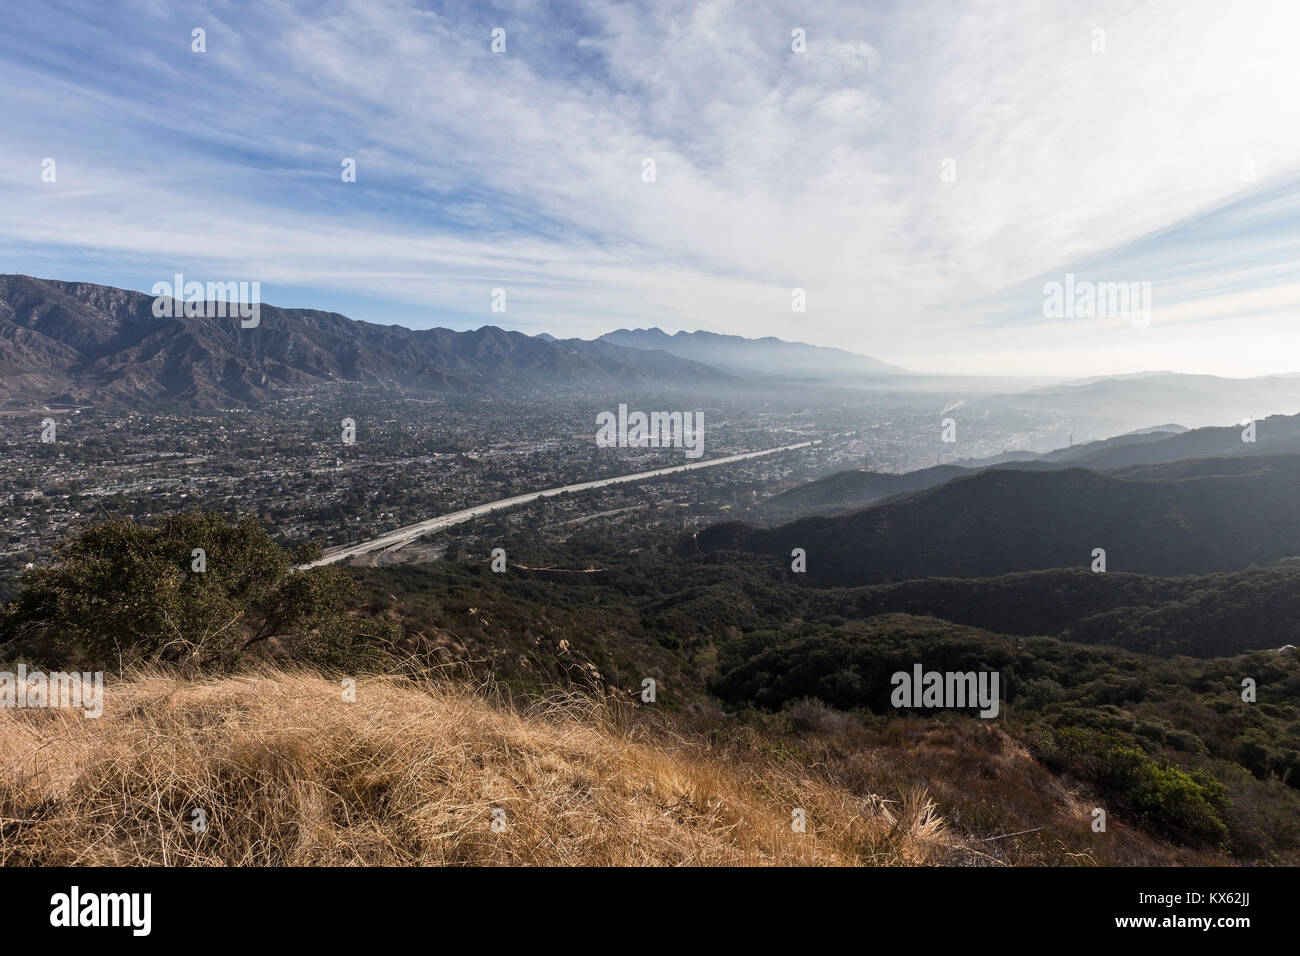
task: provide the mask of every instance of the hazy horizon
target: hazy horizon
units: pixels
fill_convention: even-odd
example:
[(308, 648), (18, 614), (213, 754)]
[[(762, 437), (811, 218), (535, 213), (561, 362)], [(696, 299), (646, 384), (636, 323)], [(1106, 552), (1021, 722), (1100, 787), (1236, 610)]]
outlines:
[[(881, 373), (904, 375), (909, 379), (935, 378), (954, 381), (964, 379), (986, 380), (992, 383), (1000, 382), (1043, 385), (1067, 385), (1106, 379), (1140, 378), (1167, 375), (1213, 375), (1220, 378), (1242, 380), (1256, 378), (1300, 376), (1300, 369), (1259, 374), (1225, 375), (1191, 372), (1173, 368), (1151, 368), (1130, 372), (1100, 373), (1077, 376), (1069, 376), (1022, 372), (988, 373), (967, 369), (954, 372), (933, 371), (926, 369), (900, 368), (899, 373)], [(661, 331), (668, 335), (705, 333), (723, 335), (740, 335), (706, 328), (684, 328), (672, 333), (656, 326), (611, 328), (588, 335), (569, 336), (588, 342), (599, 340), (602, 336), (619, 331)], [(452, 326), (428, 326), (427, 329), (445, 328), (454, 331), (476, 331), (485, 328), (496, 328), (532, 336), (547, 336), (559, 340), (563, 340), (546, 329), (513, 329), (508, 322), (488, 322), (459, 328)], [(740, 336), (753, 342), (764, 338), (788, 344), (837, 349), (868, 358), (879, 358), (864, 353), (805, 339), (774, 336), (752, 337)], [(315, 307), (264, 301), (264, 305), (289, 310), (313, 310)], [(347, 318), (372, 324), (411, 328), (402, 323), (361, 319), (341, 313)], [(87, 281), (46, 276), (28, 276), (39, 281), (76, 282)], [(146, 290), (112, 286), (127, 291), (148, 295)], [(314, 309), (318, 311), (332, 312), (336, 310)], [(870, 380), (864, 380), (864, 386), (870, 386)]]

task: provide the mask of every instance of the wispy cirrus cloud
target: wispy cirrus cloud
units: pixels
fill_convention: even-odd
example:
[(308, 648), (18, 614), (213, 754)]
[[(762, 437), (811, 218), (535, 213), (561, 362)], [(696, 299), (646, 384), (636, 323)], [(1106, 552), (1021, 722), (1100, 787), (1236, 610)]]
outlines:
[[(808, 339), (867, 352), (908, 366), (956, 371), (1088, 373), (1174, 366), (1231, 373), (1275, 370), (1294, 346), (1297, 174), (1300, 168), (1299, 68), (1292, 49), (1300, 17), (1292, 3), (895, 4), (573, 3), (465, 8), (401, 2), (275, 3), (83, 4), (14, 13), (0, 44), (0, 84), (17, 93), (0, 105), (0, 252), (9, 269), (143, 287), (176, 271), (262, 280), (266, 299), (418, 326), (495, 324), (584, 336), (622, 325), (656, 325)], [(1107, 324), (1044, 319), (1042, 279), (1091, 268), (1102, 279), (1153, 282), (1153, 327), (1121, 333)], [(508, 288), (509, 312), (489, 312), (491, 288)], [(790, 313), (790, 289), (807, 288), (808, 314)], [(58, 183), (40, 182), (40, 160), (57, 159)], [(192, 28), (207, 30), (207, 53), (190, 52)], [(342, 158), (357, 159), (357, 183), (339, 179)], [(490, 52), (492, 28), (506, 29), (506, 53)], [(791, 51), (793, 28), (806, 30), (807, 53)], [(656, 161), (656, 182), (642, 182), (643, 159)]]

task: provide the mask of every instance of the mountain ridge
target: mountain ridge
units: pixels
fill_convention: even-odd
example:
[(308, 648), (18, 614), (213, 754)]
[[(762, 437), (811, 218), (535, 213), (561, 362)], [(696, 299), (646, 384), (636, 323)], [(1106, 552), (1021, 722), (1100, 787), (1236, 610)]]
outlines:
[(864, 585), (927, 577), (989, 577), (1014, 572), (1090, 566), (1096, 548), (1106, 549), (1110, 570), (1159, 575), (1208, 574), (1274, 563), (1300, 554), (1300, 511), (1294, 507), (1294, 489), (1300, 480), (1300, 454), (1270, 457), (1188, 459), (1125, 475), (1073, 467), (1057, 470), (990, 469), (961, 476), (940, 485), (900, 495), (858, 511), (831, 517), (813, 516), (766, 530), (735, 522), (704, 529), (692, 540), (702, 551), (735, 550), (788, 556), (795, 547), (806, 550), (808, 583), (818, 586)]
[(166, 404), (203, 408), (264, 404), (293, 389), (331, 382), (386, 384), (449, 391), (496, 387), (506, 382), (626, 386), (654, 382), (728, 381), (731, 377), (711, 367), (662, 352), (622, 348), (608, 342), (551, 341), (487, 325), (465, 333), (443, 328), (423, 330), (364, 322), (333, 312), (260, 305), (259, 325), (244, 329), (237, 318), (154, 317), (152, 295), (108, 286), (0, 274), (0, 402), (8, 405), (105, 401), (129, 405)]
[(626, 347), (660, 350), (719, 368), (733, 374), (757, 374), (793, 378), (848, 380), (908, 375), (907, 370), (864, 355), (842, 349), (785, 340), (770, 336), (754, 339), (703, 330), (691, 332), (679, 331), (671, 335), (656, 327), (641, 329), (621, 329), (606, 333), (597, 339)]
[(1215, 426), (1177, 431), (1141, 429), (1110, 438), (1040, 453), (1022, 451), (937, 465), (899, 474), (858, 469), (836, 472), (784, 491), (765, 503), (763, 509), (778, 520), (816, 515), (836, 515), (873, 505), (898, 495), (934, 488), (952, 480), (996, 468), (1029, 471), (1059, 470), (1077, 467), (1107, 473), (1173, 463), (1183, 459), (1256, 457), (1300, 454), (1300, 415), (1273, 415), (1256, 422), (1255, 442), (1242, 442), (1243, 425)]

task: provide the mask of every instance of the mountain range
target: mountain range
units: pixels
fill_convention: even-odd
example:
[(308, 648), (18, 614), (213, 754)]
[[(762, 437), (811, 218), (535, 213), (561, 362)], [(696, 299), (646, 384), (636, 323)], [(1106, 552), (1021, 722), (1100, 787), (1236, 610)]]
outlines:
[(831, 381), (844, 384), (855, 384), (864, 379), (876, 379), (907, 374), (907, 370), (866, 356), (840, 349), (823, 347), (769, 337), (754, 339), (705, 331), (680, 332), (670, 335), (657, 328), (631, 330), (623, 329), (602, 335), (599, 340), (625, 347), (660, 351), (709, 365), (735, 375), (760, 375), (799, 380)]
[(261, 305), (258, 326), (244, 329), (238, 319), (201, 316), (155, 317), (153, 295), (100, 285), (3, 274), (0, 278), (0, 404), (25, 407), (89, 402), (200, 408), (257, 406), (293, 389), (335, 382), (386, 384), (445, 391), (518, 385), (565, 384), (620, 387), (693, 384), (739, 384), (742, 376), (865, 375), (902, 371), (853, 353), (773, 339), (752, 340), (703, 332), (668, 336), (657, 329), (612, 333), (594, 340), (560, 339), (545, 333), (533, 336), (489, 326), (462, 332), (441, 328), (419, 330), (361, 322), (333, 312)]
[(0, 275), (0, 403), (27, 406), (56, 403), (112, 402), (204, 408), (259, 405), (293, 389), (331, 382), (390, 384), (438, 390), (461, 390), (515, 383), (630, 386), (651, 383), (726, 382), (729, 376), (717, 370), (664, 352), (625, 348), (604, 341), (554, 341), (488, 326), (473, 331), (419, 330), (361, 322), (336, 313), (261, 305), (258, 327), (243, 329), (238, 318), (154, 317), (152, 295), (107, 286)]
[(1300, 413), (1300, 376), (1289, 374), (1242, 378), (1161, 371), (1083, 380), (1037, 387), (985, 399), (973, 399), (964, 413), (969, 419), (985, 408), (996, 408), (1002, 415), (1026, 414), (1038, 417), (1058, 417), (1062, 423), (1061, 444), (1065, 444), (1065, 430), (1080, 438), (1101, 438), (1143, 428), (1153, 421), (1174, 421), (1193, 428), (1239, 421), (1270, 413)]

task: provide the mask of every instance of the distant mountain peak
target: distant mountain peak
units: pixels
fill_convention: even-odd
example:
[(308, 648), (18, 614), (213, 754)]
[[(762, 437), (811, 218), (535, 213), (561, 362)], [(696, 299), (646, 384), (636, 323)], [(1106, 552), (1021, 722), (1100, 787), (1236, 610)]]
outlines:
[(600, 336), (597, 340), (625, 347), (664, 351), (736, 374), (824, 381), (846, 384), (889, 376), (906, 375), (906, 370), (854, 352), (768, 336), (756, 339), (704, 330), (689, 332), (682, 330), (670, 335), (657, 327), (630, 329), (620, 329)]

